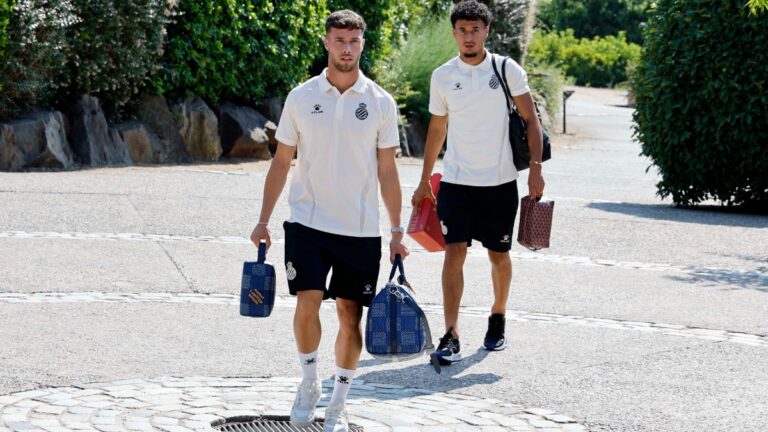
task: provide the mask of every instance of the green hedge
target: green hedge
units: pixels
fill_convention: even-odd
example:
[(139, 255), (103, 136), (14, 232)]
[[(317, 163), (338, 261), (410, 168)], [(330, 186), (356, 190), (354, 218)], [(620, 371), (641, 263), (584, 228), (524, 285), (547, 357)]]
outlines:
[(14, 5), (13, 0), (0, 0), (0, 56), (3, 56), (6, 44), (7, 37), (6, 32), (12, 9)]
[(266, 95), (282, 95), (306, 77), (306, 71), (312, 60), (321, 54), (322, 46), (321, 39), (324, 34), (324, 20), (327, 15), (326, 0), (313, 0), (278, 2), (263, 0), (229, 0), (217, 1), (179, 0), (168, 32), (168, 42), (163, 60), (164, 66), (162, 77), (154, 83), (161, 92), (174, 96), (199, 95), (214, 103), (226, 99), (247, 102), (257, 101)]
[(66, 68), (65, 50), (67, 46), (65, 26), (74, 20), (69, 2), (52, 2), (48, 0), (22, 0), (3, 4), (3, 13), (7, 19), (5, 51), (0, 67), (0, 120), (6, 120), (22, 114), (35, 106), (48, 103), (55, 91), (56, 75)]
[(730, 205), (754, 205), (766, 210), (768, 202), (768, 72), (768, 15), (750, 15), (742, 0), (660, 0), (645, 33), (644, 53), (636, 71), (633, 87), (636, 97), (635, 132), (642, 145), (642, 153), (650, 158), (659, 169), (662, 179), (657, 186), (660, 197), (671, 196), (674, 202), (681, 205), (692, 205), (711, 198)]
[(592, 39), (576, 38), (572, 29), (561, 32), (553, 33), (540, 32), (535, 34), (528, 53), (530, 59), (537, 64), (547, 64), (559, 67), (569, 76), (575, 79), (576, 84), (601, 87), (611, 86), (628, 80), (627, 69), (639, 60), (642, 49), (639, 45), (628, 43), (623, 32), (616, 36), (596, 37)]
[(573, 29), (576, 37), (591, 39), (597, 36), (604, 36), (615, 35), (622, 31), (626, 32), (628, 41), (635, 43), (642, 43), (642, 25), (648, 18), (648, 10), (651, 5), (651, 0), (545, 0), (540, 2), (537, 17), (539, 27), (549, 31), (563, 31), (569, 28)]
[(122, 113), (152, 89), (148, 87), (153, 75), (159, 71), (165, 23), (166, 0), (70, 0), (76, 20), (67, 27), (67, 67), (58, 80), (63, 87), (59, 90), (59, 101), (69, 102), (80, 94), (87, 93), (98, 97), (102, 107), (108, 115), (114, 116)]

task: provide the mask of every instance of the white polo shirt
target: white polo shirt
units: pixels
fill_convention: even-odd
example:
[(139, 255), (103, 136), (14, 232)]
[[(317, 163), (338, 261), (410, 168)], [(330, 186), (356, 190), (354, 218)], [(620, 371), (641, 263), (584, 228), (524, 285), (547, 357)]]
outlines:
[[(514, 166), (508, 135), (508, 119), (504, 93), (491, 66), (491, 54), (487, 50), (485, 58), (480, 64), (474, 66), (466, 63), (457, 56), (435, 70), (431, 77), (429, 110), (433, 115), (448, 116), (447, 150), (443, 159), (444, 170), (443, 181), (450, 183), (475, 186), (496, 186), (516, 179), (518, 174)], [(520, 65), (510, 59), (506, 65), (506, 78), (513, 97), (529, 92), (526, 73)], [(496, 64), (500, 74), (502, 57), (496, 56)]]
[(399, 146), (396, 105), (393, 97), (361, 73), (355, 84), (342, 95), (328, 80), (327, 69), (294, 89), (287, 96), (275, 138), (285, 145), (298, 146), (298, 155), (290, 188), (289, 201), (291, 212), (289, 220), (324, 232), (357, 237), (381, 237), (379, 223), (377, 149)]

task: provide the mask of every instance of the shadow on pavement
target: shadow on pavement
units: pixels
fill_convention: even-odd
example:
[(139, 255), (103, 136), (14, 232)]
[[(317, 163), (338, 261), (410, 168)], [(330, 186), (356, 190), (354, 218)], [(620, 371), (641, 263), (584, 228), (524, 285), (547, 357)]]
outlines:
[(768, 268), (762, 267), (755, 270), (740, 272), (702, 268), (698, 269), (693, 266), (690, 273), (683, 276), (667, 276), (670, 279), (677, 282), (701, 284), (722, 287), (722, 290), (750, 289), (768, 293)]
[(693, 208), (677, 207), (672, 205), (656, 204), (612, 203), (596, 203), (588, 203), (587, 208), (651, 219), (677, 222), (714, 225), (723, 225), (750, 228), (768, 228), (768, 217), (756, 214), (739, 213), (737, 209), (715, 206), (705, 206)]
[[(476, 385), (489, 385), (501, 380), (502, 376), (491, 373), (485, 373), (460, 375), (465, 371), (483, 360), (490, 352), (479, 347), (476, 352), (460, 361), (451, 365), (442, 367), (442, 374), (437, 374), (429, 363), (428, 357), (424, 355), (422, 363), (405, 367), (401, 369), (373, 371), (354, 377), (368, 382), (375, 383), (397, 384), (407, 388), (416, 388), (437, 393), (470, 387)], [(395, 392), (379, 394), (379, 399), (399, 399), (413, 396), (424, 393), (405, 394)], [(360, 361), (358, 368), (389, 364), (385, 361), (374, 359), (366, 359)]]

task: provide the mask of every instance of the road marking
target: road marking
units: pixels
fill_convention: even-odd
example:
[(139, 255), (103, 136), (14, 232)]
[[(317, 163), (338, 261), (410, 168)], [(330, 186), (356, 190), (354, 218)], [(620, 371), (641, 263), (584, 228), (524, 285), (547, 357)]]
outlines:
[[(714, 341), (728, 342), (754, 346), (768, 347), (768, 335), (754, 334), (663, 323), (608, 319), (581, 316), (510, 310), (505, 314), (508, 321), (574, 325), (621, 330), (629, 330)], [(27, 304), (102, 303), (163, 303), (220, 305), (235, 306), (239, 304), (239, 296), (228, 294), (166, 293), (120, 293), (88, 292), (60, 293), (52, 292), (48, 293), (0, 293), (0, 304)], [(488, 309), (484, 307), (460, 307), (461, 316), (484, 318), (488, 317)], [(296, 304), (295, 297), (289, 296), (278, 296), (275, 301), (275, 306), (279, 308), (294, 308)], [(422, 309), (428, 314), (442, 316), (443, 309), (441, 304), (421, 304)], [(335, 310), (334, 302), (324, 301), (322, 307), (327, 310)]]
[[(666, 264), (593, 258), (581, 256), (570, 256), (550, 254), (543, 252), (523, 252), (511, 251), (511, 258), (518, 260), (559, 264), (628, 269), (657, 272), (670, 272), (681, 273), (699, 277), (715, 277), (722, 278), (735, 282), (747, 283), (768, 284), (768, 273), (756, 270), (728, 269), (714, 267), (680, 266)], [(50, 239), (92, 241), (137, 241), (160, 242), (202, 242), (226, 244), (252, 244), (248, 238), (236, 236), (190, 236), (166, 234), (83, 232), (70, 231), (66, 232), (58, 232), (38, 231), (34, 232), (18, 231), (0, 231), (0, 239), (6, 238), (17, 239)], [(467, 253), (471, 256), (486, 256), (485, 250), (480, 248), (470, 248)], [(410, 250), (415, 253), (429, 253), (415, 244)], [(283, 244), (283, 239), (273, 239), (274, 244)]]

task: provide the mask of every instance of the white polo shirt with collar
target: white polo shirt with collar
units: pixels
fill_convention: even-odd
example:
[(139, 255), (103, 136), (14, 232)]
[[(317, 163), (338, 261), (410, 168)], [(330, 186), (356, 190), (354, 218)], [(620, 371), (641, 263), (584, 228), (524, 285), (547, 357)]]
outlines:
[(379, 222), (377, 149), (381, 149), (399, 146), (396, 104), (391, 95), (361, 73), (355, 84), (342, 95), (328, 80), (326, 70), (295, 88), (287, 96), (275, 138), (287, 146), (297, 146), (297, 159), (290, 188), (289, 201), (291, 212), (289, 220), (324, 232), (357, 237), (381, 237)]
[[(468, 65), (457, 56), (435, 70), (431, 76), (429, 111), (434, 115), (443, 116), (448, 115), (447, 150), (443, 159), (444, 168), (443, 181), (455, 184), (475, 186), (495, 186), (517, 179), (518, 173), (514, 166), (508, 135), (508, 118), (504, 93), (493, 70), (491, 63), (492, 54), (486, 51), (485, 59), (478, 65)], [(513, 97), (529, 92), (526, 71), (511, 58), (506, 65), (506, 77)], [(496, 55), (496, 64), (500, 74), (502, 57)]]

